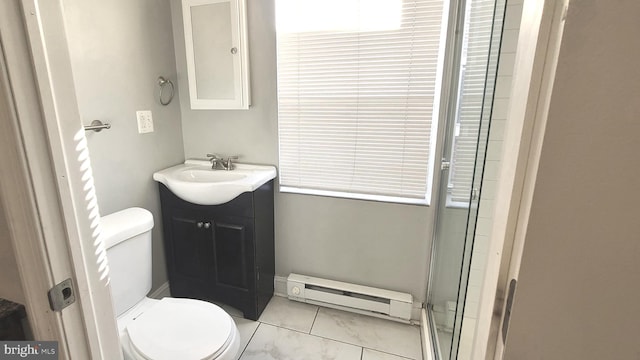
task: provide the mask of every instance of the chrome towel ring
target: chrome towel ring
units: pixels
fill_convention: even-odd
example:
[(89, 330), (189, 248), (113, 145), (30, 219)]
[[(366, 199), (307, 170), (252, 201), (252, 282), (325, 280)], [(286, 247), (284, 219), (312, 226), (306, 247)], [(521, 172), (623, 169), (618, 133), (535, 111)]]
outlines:
[[(169, 104), (172, 100), (174, 96), (174, 85), (172, 81), (168, 79), (166, 79), (162, 76), (161, 75), (158, 79), (158, 84), (160, 88), (159, 97), (159, 101), (161, 105), (165, 106)], [(170, 94), (167, 101), (163, 101), (163, 92), (166, 85), (170, 85)]]

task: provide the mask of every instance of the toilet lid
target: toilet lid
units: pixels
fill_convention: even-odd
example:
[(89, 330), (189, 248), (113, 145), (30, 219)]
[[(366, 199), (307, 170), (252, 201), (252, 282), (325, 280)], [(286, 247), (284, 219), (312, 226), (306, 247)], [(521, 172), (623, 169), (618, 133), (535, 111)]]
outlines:
[(172, 359), (209, 359), (224, 351), (232, 339), (234, 324), (230, 316), (218, 306), (204, 301), (189, 299), (165, 298), (133, 320), (127, 327), (128, 336), (135, 351), (146, 358), (155, 360)]

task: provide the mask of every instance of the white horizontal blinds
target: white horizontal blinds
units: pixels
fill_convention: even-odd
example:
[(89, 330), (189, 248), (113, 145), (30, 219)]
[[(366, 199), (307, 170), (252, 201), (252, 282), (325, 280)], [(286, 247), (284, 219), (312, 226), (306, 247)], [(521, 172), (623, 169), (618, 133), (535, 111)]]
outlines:
[(442, 0), (317, 0), (311, 1), (277, 0), (278, 87), (280, 158), (280, 185), (289, 188), (310, 189), (422, 199), (426, 197), (431, 155), (433, 108), (441, 36)]
[(495, 0), (473, 0), (467, 3), (467, 9), (462, 58), (462, 69), (457, 114), (456, 136), (454, 140), (449, 183), (450, 195), (450, 200), (455, 202), (470, 203), (471, 191), (482, 111), (492, 29)]

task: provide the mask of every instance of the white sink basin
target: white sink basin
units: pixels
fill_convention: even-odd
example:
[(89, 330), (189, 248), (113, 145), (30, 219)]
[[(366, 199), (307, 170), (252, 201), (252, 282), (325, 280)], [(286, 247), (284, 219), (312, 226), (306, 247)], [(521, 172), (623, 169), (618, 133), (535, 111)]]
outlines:
[(242, 193), (253, 191), (277, 176), (277, 172), (275, 166), (262, 165), (234, 164), (235, 168), (231, 171), (211, 169), (211, 163), (205, 160), (194, 160), (190, 159), (181, 164), (153, 173), (153, 179), (163, 184), (177, 196), (182, 199), (189, 202), (202, 205), (217, 205), (225, 203), (233, 199)]

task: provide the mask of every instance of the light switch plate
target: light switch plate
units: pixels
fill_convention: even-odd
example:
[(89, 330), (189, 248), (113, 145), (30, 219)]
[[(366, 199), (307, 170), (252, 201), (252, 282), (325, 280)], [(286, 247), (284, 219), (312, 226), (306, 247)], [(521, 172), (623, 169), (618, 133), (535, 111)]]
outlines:
[(144, 111), (138, 111), (136, 112), (138, 128), (138, 131), (140, 134), (153, 132), (154, 130), (153, 124), (152, 113), (149, 109)]

